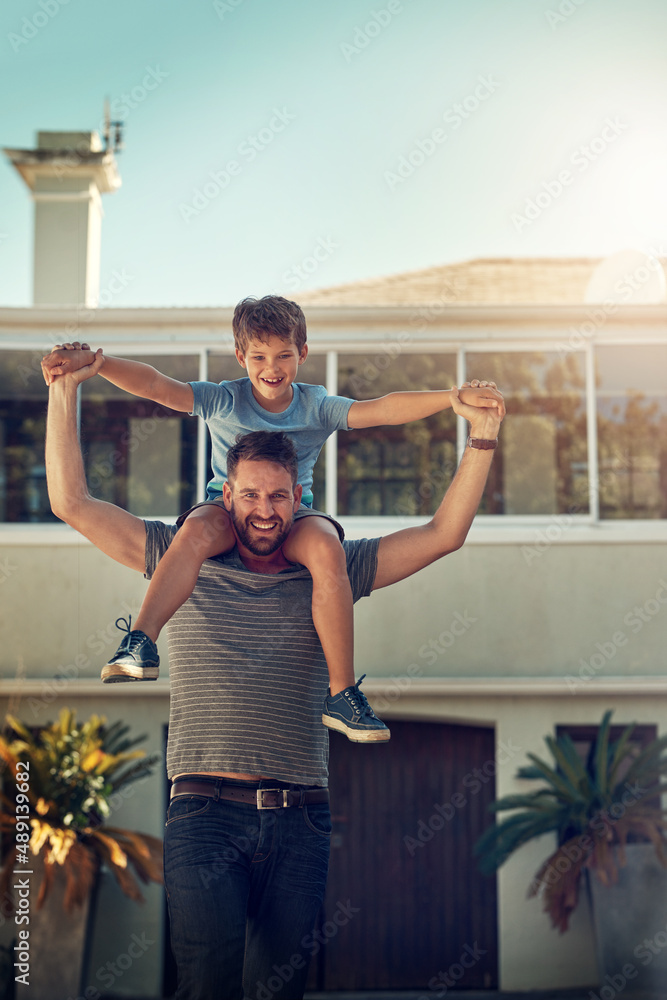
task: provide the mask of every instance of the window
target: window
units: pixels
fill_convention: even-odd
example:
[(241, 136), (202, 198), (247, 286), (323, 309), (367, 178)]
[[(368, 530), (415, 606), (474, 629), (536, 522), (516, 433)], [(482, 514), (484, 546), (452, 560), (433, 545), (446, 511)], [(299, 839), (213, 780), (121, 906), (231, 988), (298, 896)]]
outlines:
[[(341, 432), (338, 436), (338, 513), (342, 515), (427, 515), (434, 512), (453, 477), (456, 467), (456, 416), (450, 408), (426, 419), (407, 424)], [(392, 360), (387, 356), (387, 366), (381, 371), (377, 363), (378, 355), (338, 355), (338, 394), (359, 400), (378, 397), (395, 391), (447, 389), (456, 382), (456, 357), (452, 354), (403, 354)]]
[(667, 345), (644, 345), (639, 346), (601, 346), (596, 350), (597, 410), (600, 492), (600, 514), (602, 518), (667, 518)]
[(562, 357), (554, 352), (468, 353), (466, 357), (467, 378), (481, 377), (494, 381), (502, 388), (508, 409), (480, 513), (515, 515), (550, 515), (558, 513), (585, 514), (589, 509), (584, 355), (573, 352)]
[(44, 459), (47, 390), (44, 384), (39, 364), (40, 355), (27, 351), (2, 351), (0, 369), (0, 446), (2, 458), (0, 465), (0, 520), (4, 522), (33, 522), (56, 521), (51, 513), (47, 495)]
[[(138, 516), (174, 517), (196, 502), (196, 457), (197, 421), (187, 415), (132, 396), (100, 377), (83, 383), (81, 397), (81, 433), (86, 473), (91, 492), (97, 497), (116, 504)], [(166, 375), (186, 382), (198, 377), (198, 357), (191, 355), (178, 356), (135, 356), (134, 360), (142, 361), (155, 367)]]

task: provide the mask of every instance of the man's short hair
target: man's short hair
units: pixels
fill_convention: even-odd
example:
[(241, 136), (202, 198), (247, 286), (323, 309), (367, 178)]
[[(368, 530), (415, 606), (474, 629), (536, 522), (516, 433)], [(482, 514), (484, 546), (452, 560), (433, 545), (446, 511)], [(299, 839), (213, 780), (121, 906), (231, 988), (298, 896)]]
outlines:
[(227, 456), (227, 474), (229, 480), (233, 479), (240, 461), (267, 461), (280, 465), (290, 473), (293, 488), (297, 485), (298, 477), (298, 462), (296, 450), (292, 440), (283, 432), (255, 431), (238, 436), (235, 442), (229, 450)]
[(293, 342), (300, 353), (306, 342), (307, 336), (305, 316), (301, 308), (297, 303), (276, 295), (267, 295), (262, 298), (248, 297), (237, 304), (233, 318), (233, 330), (236, 349), (245, 356), (251, 341), (256, 340), (265, 344), (272, 335), (286, 341)]

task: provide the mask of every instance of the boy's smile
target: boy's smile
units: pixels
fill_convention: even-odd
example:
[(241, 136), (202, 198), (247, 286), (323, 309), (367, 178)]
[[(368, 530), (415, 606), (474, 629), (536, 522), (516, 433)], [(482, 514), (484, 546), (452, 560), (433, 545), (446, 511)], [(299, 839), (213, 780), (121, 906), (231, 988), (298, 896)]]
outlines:
[(292, 384), (295, 380), (300, 365), (305, 361), (307, 354), (307, 344), (300, 352), (292, 341), (286, 341), (270, 333), (265, 341), (251, 340), (244, 356), (237, 348), (236, 353), (237, 360), (246, 370), (252, 386), (253, 395), (259, 404), (268, 411), (277, 413), (285, 410), (291, 403), (293, 396)]

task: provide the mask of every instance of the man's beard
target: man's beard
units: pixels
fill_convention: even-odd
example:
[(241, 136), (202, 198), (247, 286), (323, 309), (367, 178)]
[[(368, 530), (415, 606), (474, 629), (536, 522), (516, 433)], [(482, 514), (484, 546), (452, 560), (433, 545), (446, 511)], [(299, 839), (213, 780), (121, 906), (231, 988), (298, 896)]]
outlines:
[(244, 520), (235, 512), (233, 500), (229, 512), (236, 533), (239, 540), (252, 554), (260, 556), (269, 555), (278, 550), (287, 538), (292, 527), (293, 519), (288, 523), (277, 517), (270, 519), (278, 522), (277, 526), (269, 532), (263, 532), (259, 529), (253, 529), (251, 523), (253, 519), (259, 521), (263, 519), (249, 517)]

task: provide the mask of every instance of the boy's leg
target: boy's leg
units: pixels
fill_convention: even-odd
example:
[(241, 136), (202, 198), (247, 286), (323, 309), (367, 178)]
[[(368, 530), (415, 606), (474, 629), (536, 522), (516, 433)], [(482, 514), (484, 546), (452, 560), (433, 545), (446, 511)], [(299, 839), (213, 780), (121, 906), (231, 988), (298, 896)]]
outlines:
[(103, 669), (101, 678), (106, 682), (157, 679), (159, 659), (155, 642), (163, 626), (192, 593), (202, 564), (206, 559), (231, 549), (236, 542), (228, 514), (221, 505), (211, 503), (197, 507), (188, 515), (159, 563), (151, 580), (133, 630), (129, 629), (118, 650)]
[(197, 507), (188, 515), (159, 563), (151, 580), (135, 624), (136, 628), (142, 631), (155, 641), (165, 624), (192, 593), (203, 562), (207, 559), (233, 548), (235, 540), (229, 516), (224, 508), (215, 502)]
[(283, 551), (287, 559), (305, 565), (313, 579), (312, 618), (327, 661), (330, 683), (330, 693), (325, 701), (322, 720), (327, 727), (343, 733), (353, 742), (380, 742), (390, 739), (390, 731), (375, 715), (354, 679), (353, 644), (353, 601), (344, 551), (336, 528), (328, 518), (314, 515), (297, 519), (283, 547)]
[(308, 569), (313, 579), (312, 617), (327, 661), (331, 694), (335, 695), (344, 689), (354, 684), (353, 643), (353, 603), (345, 556), (336, 527), (327, 518), (315, 516), (301, 517), (295, 522), (282, 550), (289, 561), (300, 563)]

